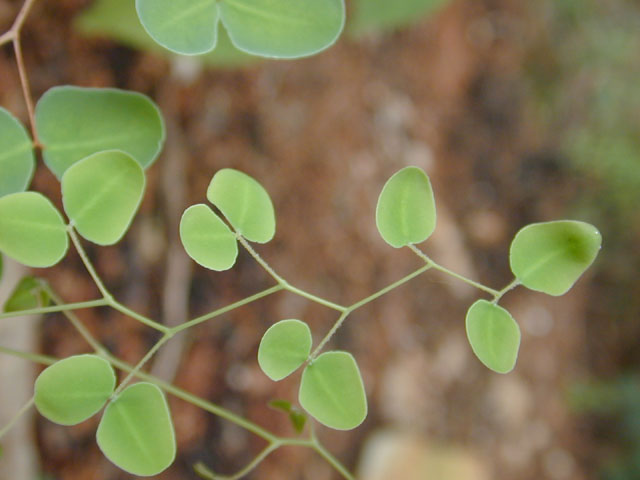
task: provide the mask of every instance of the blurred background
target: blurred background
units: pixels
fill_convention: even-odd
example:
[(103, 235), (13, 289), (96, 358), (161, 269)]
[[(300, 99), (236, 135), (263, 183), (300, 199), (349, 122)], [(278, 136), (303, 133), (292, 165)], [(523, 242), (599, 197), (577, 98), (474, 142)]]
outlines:
[[(439, 225), (424, 249), (443, 265), (498, 289), (511, 281), (507, 252), (513, 235), (527, 223), (571, 217), (596, 224), (604, 236), (603, 249), (595, 264), (570, 292), (559, 299), (517, 288), (501, 301), (521, 325), (522, 343), (516, 370), (504, 376), (490, 372), (474, 358), (464, 334), (464, 314), (480, 293), (437, 273), (427, 273), (353, 314), (332, 341), (332, 347), (352, 351), (362, 370), (371, 410), (365, 424), (350, 433), (319, 428), (320, 439), (361, 479), (443, 480), (640, 479), (639, 266), (640, 217), (640, 3), (634, 0), (350, 0), (348, 29), (336, 45), (320, 55), (297, 61), (262, 61), (236, 52), (223, 37), (220, 51), (200, 59), (170, 56), (151, 43), (133, 15), (133, 0), (38, 0), (24, 28), (23, 45), (34, 98), (56, 84), (126, 88), (149, 94), (162, 109), (169, 133), (164, 153), (148, 172), (149, 186), (140, 212), (128, 236), (117, 247), (88, 249), (107, 285), (128, 306), (169, 323), (178, 323), (266, 288), (272, 280), (243, 252), (235, 269), (224, 273), (207, 272), (186, 258), (177, 236), (179, 218), (186, 206), (203, 201), (211, 175), (224, 166), (240, 169), (259, 179), (274, 199), (278, 223), (276, 239), (258, 251), (290, 283), (340, 303), (351, 304), (421, 266), (410, 252), (393, 250), (379, 238), (374, 219), (376, 199), (386, 179), (402, 166), (417, 165), (429, 172), (436, 195)], [(191, 330), (161, 351), (152, 366), (154, 373), (281, 434), (294, 433), (285, 415), (267, 407), (272, 398), (296, 400), (297, 376), (275, 384), (262, 375), (256, 360), (258, 342), (269, 325), (286, 317), (306, 320), (319, 341), (335, 320), (335, 313), (281, 292)], [(121, 480), (133, 478), (110, 465), (95, 446), (95, 418), (70, 429), (32, 415), (2, 440), (0, 479)], [(171, 397), (180, 457), (159, 479), (196, 479), (192, 464), (201, 461), (216, 472), (231, 473), (245, 465), (264, 446), (259, 438)], [(1, 322), (1, 344), (62, 357), (86, 351), (87, 347), (60, 315)], [(133, 364), (158, 340), (148, 329), (109, 310), (80, 311), (83, 321), (114, 352)], [(340, 479), (320, 457), (304, 448), (285, 448), (271, 455), (247, 479)], [(3, 425), (29, 396), (39, 367), (5, 355), (0, 360), (0, 415)], [(97, 297), (97, 291), (73, 252), (61, 266), (40, 272), (69, 303)], [(0, 103), (27, 122), (12, 50), (0, 50)], [(45, 168), (37, 170), (34, 187), (60, 204), (59, 184)], [(22, 1), (0, 0), (0, 32), (10, 26)], [(2, 291), (11, 290), (20, 270), (6, 260)]]

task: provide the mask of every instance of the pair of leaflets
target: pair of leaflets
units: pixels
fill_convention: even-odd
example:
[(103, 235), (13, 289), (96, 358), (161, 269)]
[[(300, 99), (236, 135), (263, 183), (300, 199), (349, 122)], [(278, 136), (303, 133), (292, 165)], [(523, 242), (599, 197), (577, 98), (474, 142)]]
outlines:
[(34, 399), (36, 407), (42, 415), (53, 422), (63, 425), (73, 425), (83, 422), (97, 413), (106, 405), (96, 434), (97, 442), (104, 455), (120, 468), (135, 475), (150, 476), (160, 473), (173, 463), (176, 453), (175, 435), (170, 413), (164, 394), (156, 385), (144, 382), (133, 384), (112, 399), (116, 382), (116, 377), (112, 367), (105, 359), (95, 355), (78, 355), (58, 361), (44, 370), (36, 379)]
[[(355, 428), (363, 422), (367, 414), (367, 401), (362, 379), (356, 361), (350, 353), (342, 351), (329, 351), (320, 355), (305, 366), (300, 383), (298, 400), (303, 408), (313, 417), (321, 423), (331, 428), (339, 430), (347, 430)], [(274, 381), (278, 381), (289, 376), (308, 360), (312, 343), (311, 333), (307, 324), (298, 319), (281, 320), (270, 327), (265, 333), (259, 346), (258, 361), (263, 372)]]
[[(220, 170), (213, 176), (207, 191), (207, 199), (220, 210), (237, 234), (252, 242), (265, 243), (274, 238), (276, 225), (273, 204), (267, 192), (256, 180), (240, 171), (228, 168)], [(207, 204), (198, 204), (190, 207), (183, 214), (180, 224), (180, 237), (187, 254), (196, 262), (206, 268), (218, 271), (227, 270), (235, 264), (238, 253), (237, 236), (222, 219)]]
[(260, 56), (278, 58), (295, 58), (309, 56), (325, 49), (334, 43), (343, 29), (345, 20), (345, 6), (343, 0), (253, 0), (249, 2), (241, 0), (136, 0), (136, 9), (141, 23), (152, 38), (167, 49), (179, 54), (196, 55), (211, 51), (216, 47), (220, 22), (224, 26), (233, 45), (241, 51)]

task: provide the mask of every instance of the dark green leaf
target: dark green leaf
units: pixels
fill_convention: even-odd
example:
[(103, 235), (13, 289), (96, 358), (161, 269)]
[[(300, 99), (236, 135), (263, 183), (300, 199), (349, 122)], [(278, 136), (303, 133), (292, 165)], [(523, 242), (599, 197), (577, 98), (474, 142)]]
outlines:
[(12, 292), (4, 307), (4, 312), (15, 312), (49, 306), (50, 298), (46, 288), (46, 281), (41, 279), (30, 276), (26, 276), (21, 279)]
[(295, 58), (307, 56), (317, 53), (331, 46), (338, 38), (343, 28), (345, 19), (345, 8), (343, 0), (253, 0), (249, 2), (242, 0), (221, 0), (220, 5), (220, 13), (221, 19), (236, 47), (251, 54), (277, 58)]
[(202, 54), (211, 51), (216, 45), (219, 14), (217, 0), (136, 0), (136, 7), (140, 21), (151, 37), (162, 46), (176, 53), (188, 55)]
[(59, 179), (69, 167), (78, 161), (95, 153), (107, 150), (121, 150), (129, 154), (145, 169), (152, 164), (158, 155), (164, 143), (165, 135), (164, 123), (159, 110), (149, 98), (139, 93), (109, 88), (85, 88), (68, 86), (50, 88), (40, 99), (36, 107), (36, 123), (40, 140), (43, 145), (43, 154), (45, 163)]

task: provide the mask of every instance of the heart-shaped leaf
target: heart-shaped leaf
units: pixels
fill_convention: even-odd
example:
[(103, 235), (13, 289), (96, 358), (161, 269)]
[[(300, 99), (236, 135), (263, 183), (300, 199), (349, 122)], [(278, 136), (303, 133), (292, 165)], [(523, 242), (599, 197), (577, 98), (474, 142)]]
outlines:
[(68, 248), (68, 238), (65, 225), (62, 216), (49, 200), (41, 194), (34, 192), (22, 192), (8, 195), (0, 198), (0, 250), (10, 257), (25, 265), (32, 267), (47, 267), (57, 264), (65, 255)]
[(498, 373), (508, 373), (514, 368), (517, 358), (520, 342), (520, 330), (517, 324), (508, 311), (497, 305), (484, 300), (478, 300), (469, 308), (466, 318), (466, 328), (467, 336), (473, 351), (478, 358), (485, 366)]
[(384, 240), (393, 247), (398, 248), (426, 240), (434, 232), (436, 221), (436, 213), (434, 196), (429, 179), (425, 172), (417, 167), (406, 167), (395, 173), (386, 183), (379, 197), (376, 212), (376, 222), (378, 230)]
[(176, 453), (176, 446), (174, 430), (169, 409), (164, 395), (156, 385), (142, 382), (129, 386), (106, 407), (97, 431), (97, 442), (104, 455), (118, 467), (134, 475), (143, 476), (157, 475), (173, 463)]
[(519, 231), (513, 239), (510, 250), (510, 265), (512, 271), (521, 284), (530, 289), (556, 296), (566, 293), (584, 272), (594, 261), (601, 247), (601, 235), (595, 227), (587, 223), (576, 221), (563, 220), (528, 225)]
[(299, 402), (306, 411), (319, 422), (331, 428), (339, 430), (347, 430), (355, 428), (363, 422), (367, 414), (367, 402), (363, 384), (359, 369), (353, 356), (347, 352), (337, 351), (323, 353), (306, 367), (303, 373), (299, 393)]
[(5, 195), (24, 191), (28, 186), (31, 180), (35, 166), (35, 160), (31, 140), (21, 123), (5, 109), (0, 107), (0, 197)]
[(271, 240), (275, 234), (275, 215), (273, 205), (268, 193), (257, 181), (248, 175), (236, 170), (227, 168), (218, 171), (212, 179), (207, 191), (207, 198), (213, 204), (218, 207), (237, 232), (250, 241), (261, 243), (265, 243)]
[[(156, 53), (165, 57), (176, 58), (174, 53), (162, 47), (150, 37), (141, 24), (136, 11), (135, 0), (96, 0), (77, 17), (74, 24), (83, 34), (93, 36), (106, 36), (134, 48)], [(231, 42), (225, 28), (218, 28), (218, 36), (215, 49), (205, 54), (190, 57), (206, 66), (221, 68), (233, 68), (255, 62), (261, 57), (255, 57), (237, 49)]]
[(62, 192), (65, 211), (80, 234), (87, 239), (100, 245), (111, 245), (120, 240), (128, 228), (140, 204), (145, 189), (145, 175), (139, 164), (129, 155), (121, 151), (104, 151), (89, 156), (68, 168), (62, 178)]
[(78, 355), (61, 360), (46, 368), (38, 377), (35, 383), (35, 406), (41, 414), (53, 422), (63, 425), (74, 425), (88, 419), (101, 409), (114, 390), (116, 378), (112, 367), (106, 360), (94, 355)]
[(265, 374), (274, 381), (280, 380), (291, 374), (305, 362), (311, 350), (312, 338), (308, 325), (300, 320), (291, 319), (280, 321), (273, 325), (266, 331), (261, 340), (258, 352), (258, 363)]
[(36, 124), (40, 140), (43, 145), (43, 155), (46, 164), (58, 178), (62, 177), (67, 168), (85, 157), (104, 150), (121, 150), (129, 154), (144, 168), (148, 167), (156, 158), (162, 147), (165, 136), (164, 124), (159, 110), (149, 98), (139, 93), (107, 88), (86, 88), (67, 86), (50, 88), (40, 99), (36, 107)]
[(187, 55), (196, 55), (211, 51), (216, 45), (219, 14), (217, 0), (136, 0), (136, 7), (140, 21), (151, 37), (159, 44), (176, 53)]
[(238, 253), (237, 241), (235, 235), (223, 221), (207, 205), (199, 204), (189, 207), (183, 214), (180, 224), (180, 237), (186, 252), (196, 262), (206, 268), (218, 271), (226, 270), (232, 267), (235, 263)]
[(48, 306), (50, 302), (50, 297), (45, 287), (47, 282), (42, 279), (31, 276), (26, 276), (20, 280), (9, 297), (4, 306), (4, 312), (16, 312)]
[(345, 16), (344, 0), (222, 0), (220, 4), (220, 17), (236, 47), (249, 53), (266, 57), (283, 58), (295, 58), (307, 56), (317, 53), (327, 48), (337, 40), (344, 26)]

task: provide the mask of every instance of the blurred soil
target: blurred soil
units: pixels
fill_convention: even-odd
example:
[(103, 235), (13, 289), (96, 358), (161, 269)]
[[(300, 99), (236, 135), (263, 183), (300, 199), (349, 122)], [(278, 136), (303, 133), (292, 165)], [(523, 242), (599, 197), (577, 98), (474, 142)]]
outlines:
[[(72, 31), (69, 19), (88, 3), (84, 0), (40, 0), (25, 28), (24, 49), (35, 99), (53, 85), (113, 86), (141, 91), (157, 100), (168, 123), (167, 149), (148, 173), (149, 186), (142, 208), (127, 238), (115, 248), (88, 248), (108, 286), (127, 306), (162, 319), (165, 277), (177, 267), (183, 279), (169, 295), (190, 294), (188, 310), (174, 315), (196, 316), (266, 288), (272, 280), (243, 252), (235, 269), (217, 274), (189, 265), (181, 252), (169, 268), (167, 251), (176, 246), (177, 212), (203, 200), (211, 174), (223, 167), (239, 168), (260, 180), (274, 198), (279, 230), (272, 243), (257, 247), (261, 255), (292, 284), (347, 305), (397, 280), (421, 264), (410, 252), (392, 250), (377, 235), (374, 219), (376, 198), (385, 180), (396, 170), (410, 164), (425, 168), (432, 178), (439, 213), (437, 232), (424, 248), (444, 265), (498, 288), (510, 282), (507, 254), (511, 236), (526, 223), (557, 218), (576, 188), (527, 114), (522, 60), (530, 31), (525, 0), (457, 0), (435, 16), (401, 32), (354, 41), (344, 39), (326, 53), (296, 62), (266, 62), (240, 71), (204, 71), (194, 77), (180, 65), (101, 40), (86, 40)], [(589, 442), (580, 423), (570, 416), (565, 401), (567, 381), (584, 373), (584, 299), (591, 294), (586, 280), (561, 299), (518, 290), (505, 297), (504, 304), (522, 324), (523, 338), (518, 367), (508, 376), (493, 375), (474, 358), (465, 339), (463, 315), (478, 293), (436, 273), (427, 273), (353, 314), (330, 345), (353, 352), (362, 370), (371, 408), (366, 424), (350, 433), (319, 429), (319, 436), (342, 461), (369, 479), (367, 462), (382, 459), (368, 439), (384, 430), (418, 449), (453, 447), (474, 458), (468, 478), (524, 480), (590, 478)], [(266, 327), (283, 318), (301, 318), (310, 324), (317, 342), (337, 318), (335, 313), (288, 294), (278, 294), (190, 330), (174, 357), (176, 384), (279, 432), (292, 433), (284, 416), (266, 407), (270, 398), (296, 399), (297, 377), (274, 384), (262, 375), (255, 360), (259, 340)], [(263, 447), (262, 442), (238, 428), (172, 397), (180, 456), (173, 467), (158, 477), (167, 480), (195, 478), (191, 465), (199, 460), (221, 473), (237, 471)], [(39, 418), (36, 431), (44, 471), (52, 478), (63, 480), (120, 480), (132, 478), (109, 465), (96, 448), (94, 420), (73, 428), (58, 427)], [(152, 332), (110, 310), (81, 311), (81, 317), (105, 345), (129, 362), (136, 362), (157, 338)], [(303, 449), (288, 448), (271, 455), (248, 479), (338, 479), (320, 457)], [(98, 293), (74, 252), (60, 267), (42, 272), (68, 302), (94, 298)], [(88, 349), (62, 317), (49, 316), (41, 325), (39, 340), (42, 352), (63, 357)], [(26, 121), (12, 54), (7, 48), (0, 56), (0, 101)], [(46, 169), (40, 168), (34, 186), (60, 204), (59, 185)], [(19, 2), (0, 1), (0, 24), (7, 25)], [(414, 472), (390, 473), (386, 478), (428, 478)], [(401, 456), (387, 462), (399, 466)]]

